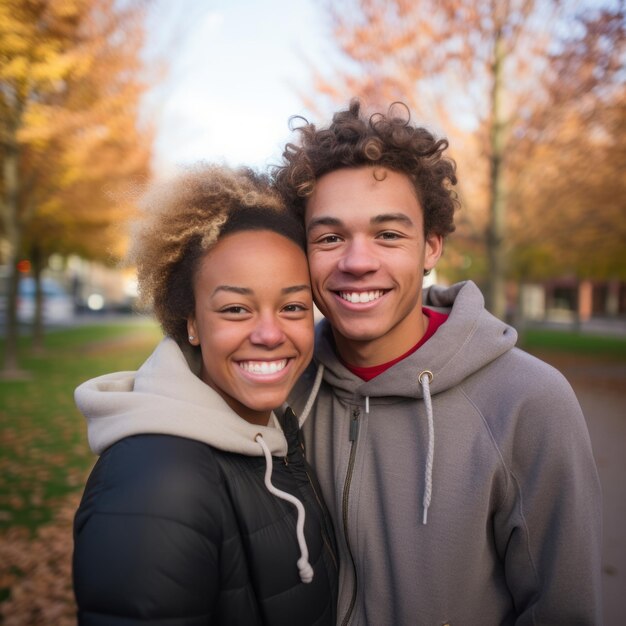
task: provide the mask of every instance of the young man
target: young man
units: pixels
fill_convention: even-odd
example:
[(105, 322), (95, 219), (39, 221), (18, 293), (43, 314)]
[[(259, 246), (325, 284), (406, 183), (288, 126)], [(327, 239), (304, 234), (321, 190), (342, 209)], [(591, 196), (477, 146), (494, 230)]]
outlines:
[(365, 118), (355, 100), (346, 111), (337, 112), (330, 127), (301, 126), (299, 145), (288, 144), (274, 180), (291, 205), (301, 210), (308, 232), (308, 252), (315, 301), (326, 318), (317, 328), (315, 366), (300, 382), (291, 400), (304, 422), (307, 455), (315, 466), (337, 533), (341, 558), (339, 624), (383, 626), (423, 625), (600, 624), (601, 501), (598, 479), (584, 418), (570, 386), (558, 371), (516, 348), (516, 331), (485, 311), (482, 295), (472, 281), (422, 293), (422, 277), (438, 263), (445, 236), (453, 230), (455, 165), (442, 155), (448, 143), (390, 114)]

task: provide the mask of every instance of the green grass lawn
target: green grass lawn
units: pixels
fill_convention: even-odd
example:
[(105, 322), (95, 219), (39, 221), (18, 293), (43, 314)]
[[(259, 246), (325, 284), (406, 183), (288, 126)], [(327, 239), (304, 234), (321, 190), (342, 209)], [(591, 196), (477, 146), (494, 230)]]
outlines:
[(550, 351), (575, 354), (581, 356), (587, 356), (605, 358), (613, 360), (626, 360), (626, 337), (614, 336), (604, 336), (587, 333), (587, 334), (573, 331), (544, 329), (528, 329), (524, 331), (520, 347), (530, 352), (539, 351)]
[(74, 405), (73, 392), (76, 386), (85, 380), (111, 371), (136, 369), (150, 353), (162, 335), (153, 321), (138, 318), (125, 323), (87, 326), (50, 332), (46, 338), (44, 353), (38, 357), (29, 353), (27, 338), (20, 338), (20, 367), (32, 374), (28, 380), (0, 380), (0, 532), (11, 526), (22, 526), (32, 531), (51, 519), (60, 500), (70, 492), (80, 490), (95, 459), (87, 444), (85, 421)]

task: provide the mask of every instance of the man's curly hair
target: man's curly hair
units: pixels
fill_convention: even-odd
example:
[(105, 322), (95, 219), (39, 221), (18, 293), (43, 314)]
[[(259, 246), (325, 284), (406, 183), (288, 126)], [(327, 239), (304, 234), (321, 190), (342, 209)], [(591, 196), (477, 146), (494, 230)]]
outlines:
[(221, 166), (201, 164), (187, 170), (166, 185), (154, 185), (145, 195), (141, 204), (143, 215), (134, 225), (132, 243), (126, 260), (137, 267), (139, 290), (142, 302), (151, 306), (164, 332), (182, 345), (187, 344), (187, 320), (195, 311), (194, 281), (201, 261), (207, 252), (223, 237), (236, 232), (252, 230), (269, 230), (285, 236), (305, 250), (304, 225), (286, 210), (283, 199), (271, 188), (269, 178), (246, 168), (234, 170)]
[(455, 162), (442, 155), (449, 143), (446, 139), (436, 139), (427, 129), (410, 124), (410, 110), (403, 103), (392, 103), (387, 114), (377, 113), (369, 117), (363, 116), (359, 99), (352, 99), (347, 110), (336, 112), (329, 127), (320, 129), (300, 116), (292, 118), (291, 122), (302, 120), (303, 124), (295, 129), (300, 135), (300, 144), (288, 143), (283, 151), (283, 164), (274, 167), (272, 174), (275, 186), (290, 207), (297, 211), (303, 220), (307, 200), (314, 191), (316, 180), (325, 174), (343, 168), (373, 166), (373, 175), (377, 178), (384, 175), (383, 168), (406, 174), (412, 182), (424, 213), (424, 235), (436, 234), (444, 237), (454, 231), (454, 212), (458, 205), (457, 195), (452, 188), (457, 182)]

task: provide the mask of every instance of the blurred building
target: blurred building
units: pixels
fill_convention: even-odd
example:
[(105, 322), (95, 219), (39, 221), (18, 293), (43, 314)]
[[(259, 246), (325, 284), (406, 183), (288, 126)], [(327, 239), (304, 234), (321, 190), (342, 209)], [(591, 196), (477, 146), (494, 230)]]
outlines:
[(626, 281), (614, 280), (580, 280), (574, 277), (549, 279), (542, 283), (530, 284), (510, 285), (508, 301), (512, 303), (512, 308), (517, 308), (514, 317), (522, 321), (551, 322), (573, 324), (585, 324), (595, 320), (622, 322), (626, 323)]

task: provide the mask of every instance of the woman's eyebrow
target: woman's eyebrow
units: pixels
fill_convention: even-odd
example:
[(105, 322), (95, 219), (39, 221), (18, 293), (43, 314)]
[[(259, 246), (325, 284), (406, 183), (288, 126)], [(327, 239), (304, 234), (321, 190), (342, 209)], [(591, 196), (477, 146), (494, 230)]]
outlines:
[(240, 294), (241, 295), (253, 295), (253, 290), (249, 288), (244, 287), (240, 287), (228, 285), (218, 285), (211, 294), (214, 295), (218, 292), (223, 291)]
[(289, 294), (298, 292), (303, 291), (309, 291), (310, 293), (311, 289), (308, 284), (302, 284), (300, 285), (296, 285), (284, 288), (280, 291), (284, 294)]
[[(254, 290), (250, 288), (227, 285), (218, 285), (211, 294), (214, 295), (218, 292), (224, 291), (241, 295), (254, 295)], [(281, 289), (281, 293), (286, 294), (294, 293), (302, 291), (311, 291), (309, 284), (302, 284), (300, 285), (294, 285)]]

